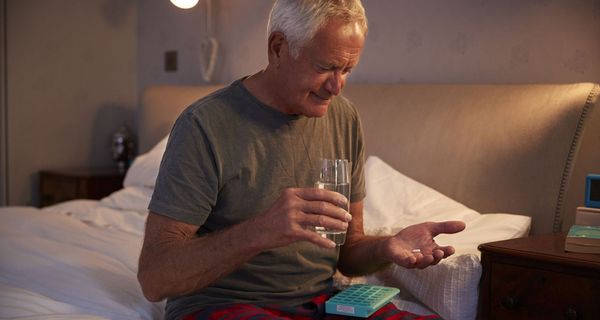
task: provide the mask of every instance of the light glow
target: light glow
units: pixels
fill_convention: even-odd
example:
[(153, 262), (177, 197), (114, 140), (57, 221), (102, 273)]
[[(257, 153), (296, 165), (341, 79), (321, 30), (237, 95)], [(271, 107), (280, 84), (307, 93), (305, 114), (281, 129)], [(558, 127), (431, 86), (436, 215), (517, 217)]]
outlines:
[(172, 4), (173, 4), (179, 8), (184, 9), (189, 9), (193, 7), (197, 4), (199, 0), (170, 0)]

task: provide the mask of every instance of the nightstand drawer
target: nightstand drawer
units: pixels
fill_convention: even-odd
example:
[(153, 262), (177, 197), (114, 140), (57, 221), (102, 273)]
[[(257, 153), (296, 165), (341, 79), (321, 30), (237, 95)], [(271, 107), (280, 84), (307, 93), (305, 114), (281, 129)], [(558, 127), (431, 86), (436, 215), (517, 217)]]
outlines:
[(124, 178), (124, 174), (120, 173), (115, 169), (65, 169), (61, 170), (40, 171), (40, 206), (46, 206), (69, 200), (78, 199), (100, 199), (121, 188)]
[(478, 319), (597, 319), (600, 314), (600, 255), (564, 252), (565, 233), (556, 233), (499, 241), (480, 245), (482, 269), (480, 285)]
[(41, 206), (45, 206), (56, 203), (69, 200), (74, 199), (81, 193), (79, 186), (79, 180), (71, 177), (53, 176), (43, 172), (40, 176), (40, 190)]
[(490, 311), (494, 318), (503, 319), (592, 319), (597, 317), (600, 311), (598, 300), (600, 296), (600, 280), (587, 278), (569, 274), (499, 263), (492, 264), (493, 275), (491, 285)]

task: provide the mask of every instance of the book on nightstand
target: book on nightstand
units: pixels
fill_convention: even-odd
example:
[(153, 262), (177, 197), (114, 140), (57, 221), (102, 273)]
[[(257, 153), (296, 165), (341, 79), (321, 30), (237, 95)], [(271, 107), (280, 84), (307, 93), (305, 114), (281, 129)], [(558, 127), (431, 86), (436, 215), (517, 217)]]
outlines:
[(584, 253), (593, 253), (600, 254), (600, 226), (594, 226), (572, 225), (566, 237), (565, 244), (565, 251), (571, 252)]

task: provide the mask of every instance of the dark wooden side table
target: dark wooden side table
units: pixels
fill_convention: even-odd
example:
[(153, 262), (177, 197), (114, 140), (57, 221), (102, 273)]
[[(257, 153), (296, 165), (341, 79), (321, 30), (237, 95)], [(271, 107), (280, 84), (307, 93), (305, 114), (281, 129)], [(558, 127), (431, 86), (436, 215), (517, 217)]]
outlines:
[(72, 169), (44, 170), (40, 172), (40, 206), (48, 206), (60, 202), (75, 199), (100, 199), (123, 187), (123, 182), (125, 175), (116, 169), (108, 168), (74, 168)]
[(581, 254), (564, 252), (565, 232), (527, 237), (483, 244), (478, 247), (481, 252), (482, 272), (480, 287), (478, 319), (600, 319), (600, 254)]

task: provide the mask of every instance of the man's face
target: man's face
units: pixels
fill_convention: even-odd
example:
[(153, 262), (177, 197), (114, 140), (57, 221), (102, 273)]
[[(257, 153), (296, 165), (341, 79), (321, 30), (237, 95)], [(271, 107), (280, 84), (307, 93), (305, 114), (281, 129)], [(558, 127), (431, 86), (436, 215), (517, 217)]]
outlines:
[(344, 25), (336, 20), (332, 20), (316, 33), (314, 39), (301, 49), (299, 57), (295, 60), (286, 49), (280, 65), (283, 82), (279, 94), (280, 106), (285, 113), (303, 115), (310, 117), (320, 117), (325, 115), (332, 98), (340, 93), (350, 72), (358, 63), (365, 39), (363, 32), (357, 24)]

